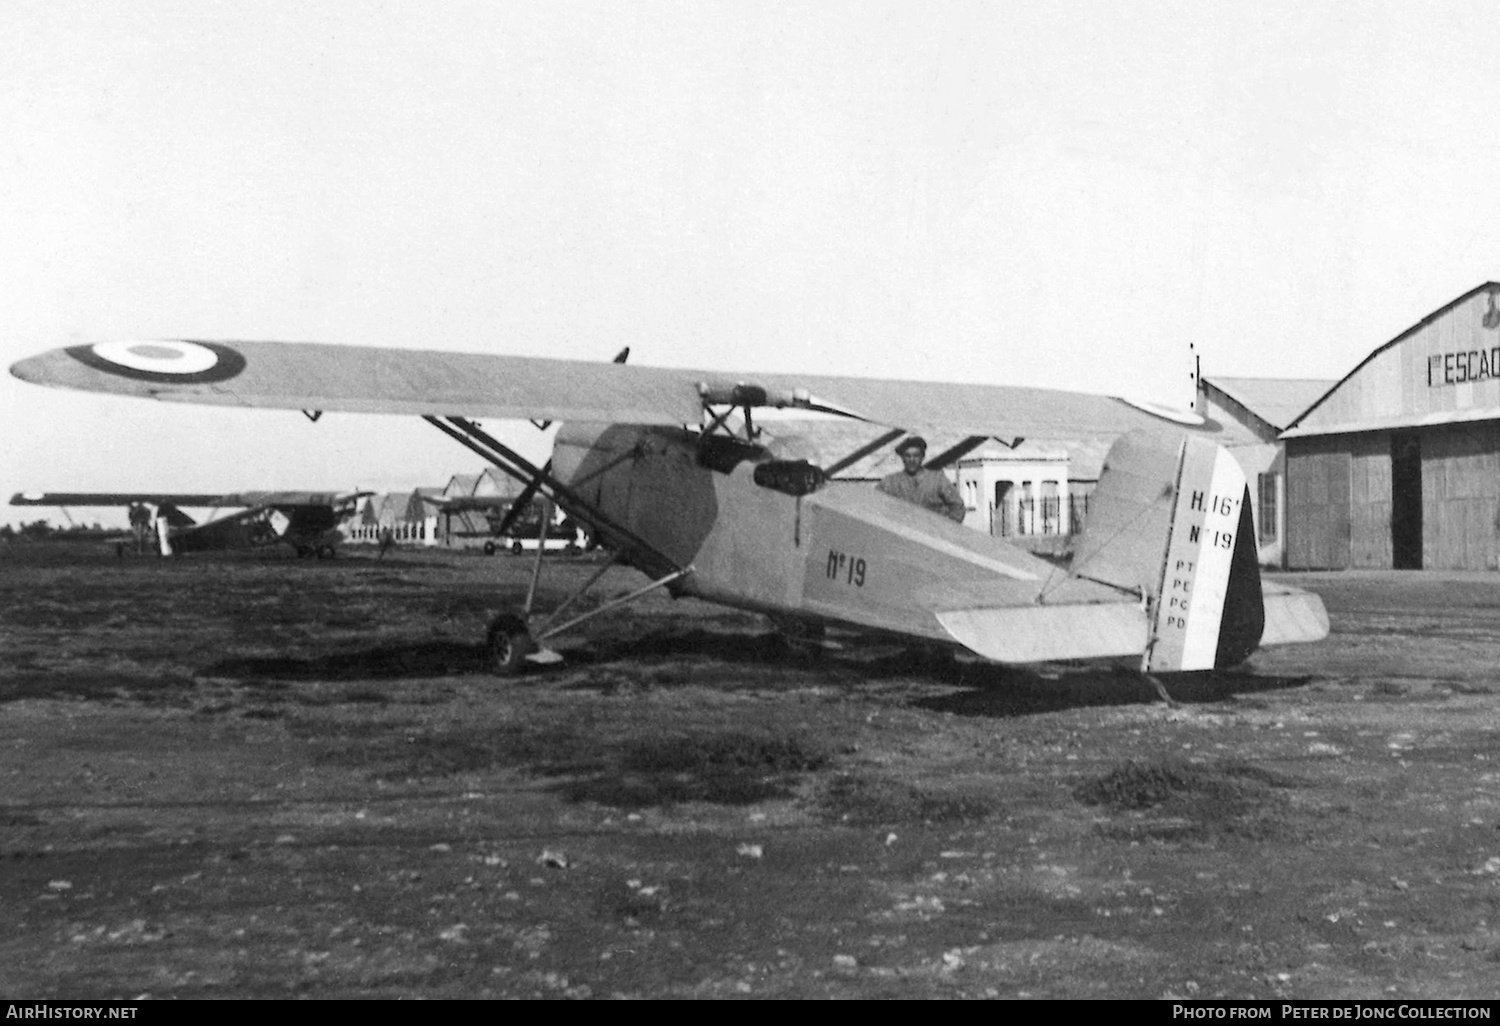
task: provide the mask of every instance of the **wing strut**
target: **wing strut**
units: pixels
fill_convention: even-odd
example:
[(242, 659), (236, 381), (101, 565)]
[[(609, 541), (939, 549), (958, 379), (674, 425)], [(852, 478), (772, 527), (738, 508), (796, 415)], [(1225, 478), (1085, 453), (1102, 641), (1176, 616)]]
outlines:
[(506, 535), (509, 530), (519, 518), (527, 509), (543, 481), (543, 477), (550, 474), (551, 464), (550, 459), (541, 469), (539, 473), (528, 481), (520, 494), (513, 502), (499, 525), (493, 532), (497, 535)]
[(584, 521), (613, 547), (625, 549), (621, 556), (629, 563), (638, 558), (649, 565), (632, 564), (653, 576), (666, 568), (677, 573), (672, 576), (672, 580), (688, 571), (628, 528), (605, 515), (548, 471), (538, 467), (484, 431), (480, 426), (465, 418), (453, 416), (442, 418), (425, 414), (423, 419), (524, 485), (529, 485), (533, 479), (539, 479), (551, 498), (571, 514)]
[(896, 428), (856, 450), (830, 466), (824, 469), (825, 475), (831, 478), (839, 472), (878, 450), (906, 433), (905, 429)]
[(931, 459), (924, 465), (930, 469), (940, 469), (961, 458), (984, 442), (988, 436), (969, 436)]

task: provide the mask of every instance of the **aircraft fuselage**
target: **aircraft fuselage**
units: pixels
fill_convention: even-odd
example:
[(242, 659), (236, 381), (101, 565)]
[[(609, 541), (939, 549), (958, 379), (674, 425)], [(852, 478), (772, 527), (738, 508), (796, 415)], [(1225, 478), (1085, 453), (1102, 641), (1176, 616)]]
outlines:
[[(692, 568), (674, 587), (674, 592), (749, 610), (953, 641), (936, 618), (937, 611), (968, 605), (1017, 605), (1034, 601), (1050, 576), (1057, 583), (1054, 567), (1006, 543), (954, 523), (937, 514), (880, 493), (869, 483), (832, 481), (801, 496), (776, 488), (777, 470), (797, 478), (797, 463), (773, 460), (764, 448), (726, 437), (705, 437), (683, 429), (630, 425), (567, 424), (559, 432), (554, 446), (553, 471), (582, 501), (650, 547), (651, 552), (604, 528), (600, 538), (648, 575), (662, 576), (678, 568)], [(1060, 582), (1074, 602), (1091, 587), (1083, 582)], [(586, 518), (587, 508), (568, 511)]]

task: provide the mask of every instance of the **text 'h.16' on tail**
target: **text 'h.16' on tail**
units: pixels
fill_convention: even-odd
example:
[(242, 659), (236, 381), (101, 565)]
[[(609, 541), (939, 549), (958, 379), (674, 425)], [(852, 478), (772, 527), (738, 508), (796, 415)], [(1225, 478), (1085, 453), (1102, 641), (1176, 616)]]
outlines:
[(1327, 615), (1318, 597), (1287, 586), (1263, 584), (1259, 571), (1249, 490), (1243, 470), (1227, 449), (1194, 435), (1175, 438), (1135, 433), (1120, 438), (1110, 450), (1097, 490), (1091, 497), (1088, 523), (1071, 567), (1076, 576), (1139, 592), (1147, 602), (1148, 633), (1141, 669), (1150, 673), (1204, 670), (1237, 665), (1262, 645), (1317, 640), (1328, 633)]

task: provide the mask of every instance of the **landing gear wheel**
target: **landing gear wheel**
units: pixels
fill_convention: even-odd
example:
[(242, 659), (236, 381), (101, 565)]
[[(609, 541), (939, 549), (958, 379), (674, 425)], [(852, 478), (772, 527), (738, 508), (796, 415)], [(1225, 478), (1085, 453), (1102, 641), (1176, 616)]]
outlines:
[(489, 556), (493, 556), (496, 551), (496, 544), (492, 541), (486, 541), (483, 546), (484, 555)]
[(523, 547), (520, 541), (514, 541), (511, 546), (510, 552), (515, 555), (520, 555), (523, 551)]
[(490, 625), (487, 638), (487, 649), (492, 671), (500, 676), (513, 676), (519, 673), (524, 665), (525, 657), (538, 649), (525, 623), (520, 617), (504, 613), (494, 619)]
[(319, 546), (316, 550), (316, 558), (320, 559), (332, 559), (335, 555), (335, 548), (331, 545), (325, 544)]

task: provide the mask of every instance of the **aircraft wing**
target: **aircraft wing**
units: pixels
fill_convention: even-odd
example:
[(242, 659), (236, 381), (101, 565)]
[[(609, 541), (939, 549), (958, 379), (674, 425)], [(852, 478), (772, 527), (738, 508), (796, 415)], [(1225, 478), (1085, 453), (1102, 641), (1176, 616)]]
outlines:
[(454, 496), (452, 497), (437, 497), (427, 501), (447, 512), (466, 512), (470, 511), (491, 512), (505, 512), (516, 502), (515, 497), (491, 496)]
[(188, 493), (142, 492), (76, 493), (66, 492), (44, 493), (15, 493), (9, 503), (16, 506), (116, 506), (138, 504), (223, 508), (236, 507), (265, 508), (325, 507), (340, 507), (372, 492), (339, 493), (322, 491), (252, 491), (237, 493)]
[(347, 493), (340, 493), (321, 491), (252, 491), (225, 495), (220, 505), (227, 506), (239, 506), (287, 510), (306, 507), (321, 507), (338, 508), (350, 505), (354, 500), (374, 494), (368, 491)]
[(14, 364), (10, 372), (20, 379), (42, 385), (199, 404), (326, 411), (679, 425), (699, 422), (705, 400), (830, 411), (909, 430), (938, 428), (999, 437), (1070, 437), (1079, 433), (1117, 433), (1168, 426), (1220, 436), (1240, 429), (1187, 414), (1098, 395), (1022, 387), (903, 381), (838, 376), (723, 372), (544, 358), (300, 343), (165, 340), (142, 342), (108, 342), (53, 350)]
[(12, 506), (87, 507), (103, 507), (126, 506), (141, 503), (157, 506), (224, 507), (251, 504), (233, 501), (235, 497), (219, 494), (147, 492), (133, 493), (83, 493), (55, 492), (51, 493), (17, 493), (9, 500)]

